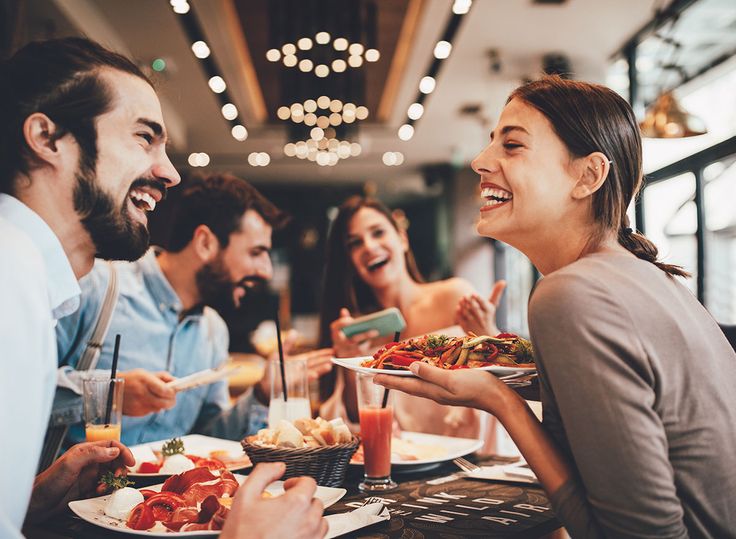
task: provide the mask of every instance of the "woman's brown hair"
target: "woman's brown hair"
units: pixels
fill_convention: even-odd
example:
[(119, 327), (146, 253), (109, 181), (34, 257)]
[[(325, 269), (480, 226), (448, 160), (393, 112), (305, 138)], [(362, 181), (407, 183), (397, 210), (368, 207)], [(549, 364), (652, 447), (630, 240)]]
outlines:
[[(400, 227), (387, 207), (377, 199), (354, 196), (345, 201), (340, 207), (338, 213), (331, 226), (328, 237), (320, 316), (319, 346), (332, 346), (330, 328), (330, 324), (339, 317), (340, 309), (344, 307), (350, 310), (352, 315), (366, 314), (381, 308), (369, 286), (361, 280), (352, 264), (348, 247), (348, 232), (350, 221), (357, 212), (364, 208), (370, 208), (382, 214), (396, 230), (400, 232)], [(405, 254), (406, 266), (411, 278), (418, 282), (423, 282), (410, 247)]]
[(642, 166), (642, 143), (638, 124), (632, 109), (624, 99), (609, 88), (600, 85), (562, 79), (558, 76), (546, 76), (538, 80), (530, 82), (516, 89), (507, 100), (519, 99), (542, 113), (550, 122), (555, 132), (573, 157), (583, 157), (597, 151), (606, 155), (610, 161), (610, 169), (606, 180), (601, 187), (593, 196), (593, 216), (600, 229), (592, 236), (590, 247), (594, 247), (610, 231), (615, 231), (620, 244), (639, 258), (652, 263), (670, 275), (690, 276), (682, 267), (663, 263), (658, 260), (658, 251), (655, 245), (642, 234), (631, 229), (626, 211), (630, 203), (637, 195), (643, 183)]

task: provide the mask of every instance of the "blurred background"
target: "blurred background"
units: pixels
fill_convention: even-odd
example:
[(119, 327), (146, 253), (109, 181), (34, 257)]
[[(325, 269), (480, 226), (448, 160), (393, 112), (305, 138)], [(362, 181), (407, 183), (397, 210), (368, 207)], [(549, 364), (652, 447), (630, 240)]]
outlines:
[[(468, 163), (484, 146), (511, 89), (546, 72), (609, 85), (631, 102), (643, 123), (646, 187), (631, 211), (632, 222), (655, 242), (667, 261), (681, 265), (694, 274), (687, 284), (721, 324), (736, 324), (736, 4), (733, 0), (57, 0), (0, 0), (2, 55), (32, 40), (83, 34), (137, 60), (158, 86), (171, 139), (169, 154), (183, 177), (227, 170), (247, 180), (293, 217), (290, 226), (274, 236), (275, 276), (271, 293), (250, 294), (238, 312), (227, 313), (233, 352), (251, 351), (250, 333), (273, 312), (279, 298), (285, 326), (298, 329), (306, 346), (314, 340), (327, 232), (338, 205), (351, 194), (373, 194), (398, 211), (407, 228), (421, 272), (430, 280), (456, 275), (468, 279), (485, 295), (496, 278), (510, 281), (499, 313), (499, 327), (526, 335), (526, 302), (538, 275), (526, 259), (510, 247), (475, 235), (478, 178)], [(176, 202), (176, 189), (151, 219), (154, 241), (165, 246), (168, 208)]]

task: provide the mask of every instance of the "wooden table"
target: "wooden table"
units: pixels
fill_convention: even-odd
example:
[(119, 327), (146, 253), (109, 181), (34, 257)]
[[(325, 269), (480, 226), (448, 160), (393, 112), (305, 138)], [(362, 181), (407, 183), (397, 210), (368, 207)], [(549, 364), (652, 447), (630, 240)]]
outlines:
[[(398, 489), (382, 496), (392, 515), (390, 520), (363, 529), (349, 536), (368, 539), (429, 538), (458, 539), (466, 537), (498, 538), (503, 537), (533, 538), (546, 537), (561, 527), (552, 512), (544, 491), (539, 487), (522, 484), (485, 481), (460, 478), (456, 476), (457, 468), (448, 463), (432, 470), (394, 474), (394, 479), (400, 484)], [(23, 531), (28, 539), (110, 539), (124, 537), (120, 533), (108, 531), (86, 523), (69, 511), (38, 526)], [(349, 491), (341, 501), (326, 510), (326, 514), (340, 513), (361, 505), (367, 496), (359, 492), (357, 486), (362, 477), (362, 467), (351, 467), (344, 486)]]

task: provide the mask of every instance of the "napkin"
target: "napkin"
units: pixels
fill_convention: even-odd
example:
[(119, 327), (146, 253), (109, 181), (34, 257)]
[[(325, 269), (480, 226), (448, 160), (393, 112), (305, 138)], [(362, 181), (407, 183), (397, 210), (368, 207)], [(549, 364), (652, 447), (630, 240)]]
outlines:
[(328, 521), (329, 529), (325, 539), (330, 539), (391, 518), (388, 509), (381, 503), (372, 503), (356, 509), (350, 512), (326, 516), (324, 518)]
[(520, 483), (539, 484), (538, 480), (531, 470), (521, 468), (517, 465), (503, 466), (495, 465), (497, 466), (483, 466), (478, 470), (471, 472), (463, 472), (462, 476), (475, 479), (480, 479), (498, 481), (507, 481)]

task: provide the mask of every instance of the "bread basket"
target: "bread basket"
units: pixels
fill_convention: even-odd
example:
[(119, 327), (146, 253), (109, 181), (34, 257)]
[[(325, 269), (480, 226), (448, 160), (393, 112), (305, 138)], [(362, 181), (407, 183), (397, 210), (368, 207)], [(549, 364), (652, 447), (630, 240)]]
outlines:
[(325, 446), (295, 449), (279, 447), (269, 447), (251, 443), (245, 439), (241, 442), (244, 450), (254, 465), (260, 462), (284, 462), (286, 466), (286, 471), (282, 479), (301, 476), (308, 476), (314, 478), (318, 485), (330, 487), (340, 487), (344, 481), (350, 460), (357, 449), (360, 441), (358, 437), (353, 436), (352, 442)]

